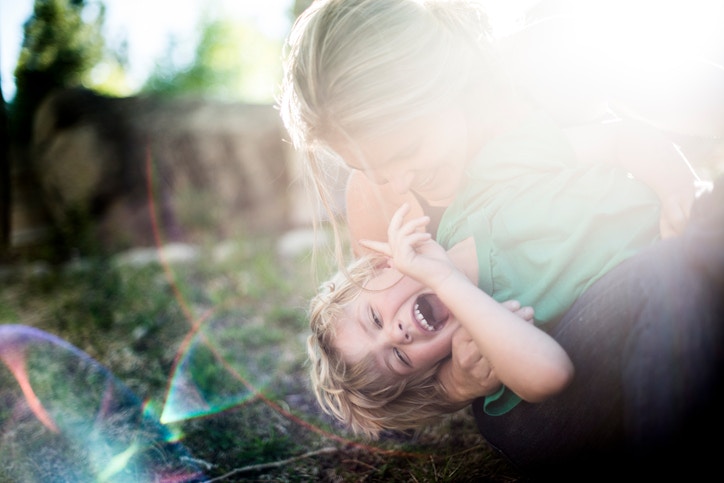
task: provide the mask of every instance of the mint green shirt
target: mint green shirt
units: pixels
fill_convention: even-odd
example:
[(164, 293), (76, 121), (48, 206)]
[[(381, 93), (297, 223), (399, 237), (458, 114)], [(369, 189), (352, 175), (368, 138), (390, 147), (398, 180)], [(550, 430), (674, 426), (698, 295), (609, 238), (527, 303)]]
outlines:
[[(564, 135), (550, 118), (537, 113), (515, 130), (488, 143), (469, 166), (466, 184), (444, 214), (438, 228), (437, 239), (446, 249), (471, 236), (475, 239), (478, 262), (478, 286), (499, 302), (514, 299), (535, 309), (536, 324), (541, 325), (558, 320), (580, 295), (597, 279), (624, 260), (659, 239), (659, 200), (652, 190), (620, 168), (610, 165), (579, 162)], [(521, 400), (505, 387), (485, 399), (485, 411), (492, 415), (504, 414)]]

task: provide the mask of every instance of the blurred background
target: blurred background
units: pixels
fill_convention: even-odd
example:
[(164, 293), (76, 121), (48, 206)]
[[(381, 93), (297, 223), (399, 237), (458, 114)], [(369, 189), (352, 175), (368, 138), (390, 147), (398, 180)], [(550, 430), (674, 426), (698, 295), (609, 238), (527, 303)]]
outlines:
[(0, 5), (0, 53), (4, 123), (2, 177), (1, 230), (5, 257), (25, 253), (62, 258), (74, 251), (97, 249), (114, 251), (153, 242), (147, 205), (148, 172), (152, 171), (159, 212), (159, 227), (171, 242), (207, 229), (226, 236), (238, 229), (278, 230), (309, 222), (310, 211), (290, 200), (296, 165), (286, 166), (289, 156), (273, 106), (281, 74), (282, 42), (295, 16), (310, 2), (283, 0), (260, 2), (223, 0), (211, 1), (5, 1)]
[[(0, 73), (2, 100), (2, 150), (0, 161), (0, 257), (25, 256), (58, 259), (95, 250), (110, 252), (157, 244), (161, 232), (165, 242), (197, 242), (203, 234), (225, 239), (244, 231), (278, 233), (309, 226), (318, 209), (307, 197), (300, 181), (300, 165), (290, 147), (273, 105), (281, 76), (282, 43), (292, 23), (311, 0), (126, 0), (2, 0), (0, 7)], [(565, 124), (596, 121), (593, 110), (611, 93), (620, 100), (618, 111), (641, 117), (669, 135), (708, 176), (722, 126), (724, 58), (721, 28), (724, 5), (716, 0), (655, 1), (478, 0), (486, 6), (495, 37), (513, 37), (523, 26), (538, 38), (516, 47), (514, 40), (507, 61), (512, 76), (545, 108)]]

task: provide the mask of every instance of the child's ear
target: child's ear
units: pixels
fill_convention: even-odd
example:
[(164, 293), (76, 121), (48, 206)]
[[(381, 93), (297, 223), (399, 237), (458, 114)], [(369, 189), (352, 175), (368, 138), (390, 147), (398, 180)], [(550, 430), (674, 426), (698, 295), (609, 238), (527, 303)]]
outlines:
[(387, 257), (383, 257), (377, 264), (375, 268), (378, 270), (392, 268), (392, 262), (391, 258)]

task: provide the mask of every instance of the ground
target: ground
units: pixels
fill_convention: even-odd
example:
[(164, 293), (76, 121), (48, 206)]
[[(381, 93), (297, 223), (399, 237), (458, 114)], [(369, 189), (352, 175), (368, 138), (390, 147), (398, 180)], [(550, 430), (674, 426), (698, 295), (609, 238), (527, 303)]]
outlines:
[[(249, 238), (228, 243), (145, 252), (150, 258), (135, 253), (107, 258), (90, 258), (62, 264), (16, 263), (1, 270), (0, 323), (38, 328), (78, 348), (88, 361), (56, 344), (31, 337), (23, 359), (34, 391), (58, 425), (59, 434), (40, 424), (20, 391), (17, 379), (4, 366), (0, 371), (4, 412), (0, 411), (2, 480), (33, 481), (38, 474), (120, 476), (143, 468), (159, 468), (159, 464), (204, 473), (198, 481), (370, 481), (519, 481), (521, 476), (480, 437), (467, 409), (418, 435), (388, 434), (374, 444), (354, 437), (322, 414), (309, 389), (305, 363), (306, 303), (316, 286), (308, 252), (279, 255), (274, 239)], [(101, 456), (98, 441), (122, 446)], [(119, 404), (125, 391), (138, 397)], [(99, 378), (106, 367), (112, 377)]]

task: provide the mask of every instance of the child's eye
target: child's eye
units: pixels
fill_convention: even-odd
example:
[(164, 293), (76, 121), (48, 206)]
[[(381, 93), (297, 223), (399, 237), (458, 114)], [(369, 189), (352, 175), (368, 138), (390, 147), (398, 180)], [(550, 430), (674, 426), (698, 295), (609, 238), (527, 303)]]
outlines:
[(382, 323), (380, 319), (373, 309), (370, 313), (371, 315), (371, 317), (374, 323), (378, 328), (382, 328)]
[(397, 347), (393, 348), (393, 352), (395, 356), (400, 362), (409, 367), (412, 367), (410, 363), (405, 356)]

